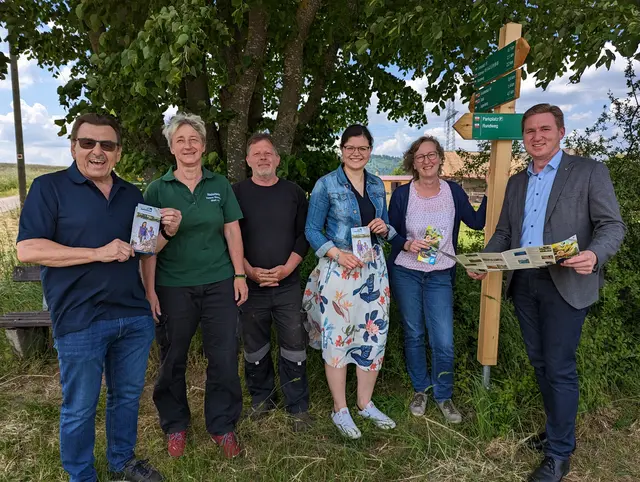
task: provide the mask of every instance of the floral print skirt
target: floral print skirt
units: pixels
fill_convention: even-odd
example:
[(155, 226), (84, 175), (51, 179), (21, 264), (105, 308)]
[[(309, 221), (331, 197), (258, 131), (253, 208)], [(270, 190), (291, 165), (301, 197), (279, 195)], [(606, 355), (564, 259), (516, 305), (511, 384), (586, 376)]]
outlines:
[(311, 348), (322, 349), (323, 359), (328, 365), (338, 368), (354, 363), (365, 371), (380, 369), (383, 361), (388, 330), (390, 293), (388, 273), (381, 247), (374, 245), (375, 255), (373, 261), (366, 263), (364, 267), (349, 271), (327, 257), (323, 257), (309, 276), (303, 298), (303, 308), (307, 314), (307, 326)]

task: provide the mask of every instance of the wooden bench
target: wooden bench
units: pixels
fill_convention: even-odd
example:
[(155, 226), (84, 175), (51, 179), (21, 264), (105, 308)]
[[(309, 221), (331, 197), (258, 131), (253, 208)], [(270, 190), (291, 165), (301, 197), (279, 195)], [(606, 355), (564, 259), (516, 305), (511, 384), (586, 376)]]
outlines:
[[(43, 295), (43, 310), (35, 312), (20, 312), (6, 313), (0, 317), (0, 328), (5, 328), (5, 334), (17, 355), (22, 358), (45, 352), (49, 343), (49, 328), (52, 324), (46, 301)], [(15, 266), (12, 276), (13, 282), (40, 282), (40, 266)]]

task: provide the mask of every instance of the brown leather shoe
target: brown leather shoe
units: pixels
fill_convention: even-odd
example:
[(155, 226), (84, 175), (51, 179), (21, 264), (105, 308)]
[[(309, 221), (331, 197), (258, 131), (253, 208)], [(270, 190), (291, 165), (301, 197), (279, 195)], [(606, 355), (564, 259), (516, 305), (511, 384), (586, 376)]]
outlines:
[(229, 432), (222, 435), (212, 435), (211, 438), (216, 444), (222, 448), (223, 453), (226, 458), (231, 459), (237, 456), (241, 453), (242, 449), (239, 444), (236, 436), (234, 432)]

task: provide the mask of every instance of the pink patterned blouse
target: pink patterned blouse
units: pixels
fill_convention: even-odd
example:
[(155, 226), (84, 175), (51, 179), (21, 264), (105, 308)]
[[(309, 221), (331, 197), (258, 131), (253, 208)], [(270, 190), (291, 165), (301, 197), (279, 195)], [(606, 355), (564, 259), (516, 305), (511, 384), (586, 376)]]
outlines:
[[(439, 249), (449, 254), (454, 254), (454, 249), (452, 243), (452, 235), (455, 213), (455, 206), (450, 187), (446, 181), (440, 180), (440, 192), (435, 196), (426, 198), (419, 195), (412, 180), (410, 190), (406, 216), (407, 240), (424, 239), (427, 231), (432, 238), (439, 238)], [(395, 264), (410, 269), (426, 272), (448, 269), (455, 265), (454, 261), (438, 252), (436, 253), (434, 265), (427, 262), (418, 261), (416, 254), (405, 251), (401, 251), (395, 260)]]

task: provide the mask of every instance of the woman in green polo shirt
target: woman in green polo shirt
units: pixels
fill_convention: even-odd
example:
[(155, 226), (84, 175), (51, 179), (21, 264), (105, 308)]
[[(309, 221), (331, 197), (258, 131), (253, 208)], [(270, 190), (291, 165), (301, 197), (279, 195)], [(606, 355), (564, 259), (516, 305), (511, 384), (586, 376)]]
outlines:
[(224, 455), (230, 458), (239, 454), (240, 450), (235, 434), (235, 428), (242, 409), (242, 396), (238, 370), (237, 324), (238, 306), (246, 301), (248, 292), (243, 265), (243, 245), (238, 221), (243, 216), (227, 178), (205, 169), (200, 162), (206, 146), (206, 128), (200, 116), (178, 113), (163, 130), (177, 165), (147, 187), (145, 198), (147, 204), (161, 208), (172, 208), (182, 213), (178, 232), (170, 238), (162, 228), (158, 240), (156, 255), (143, 259), (142, 268), (147, 297), (157, 320), (156, 338), (161, 350), (161, 364), (153, 395), (163, 431), (167, 434), (169, 455), (176, 457), (183, 455), (190, 418), (185, 378), (188, 349), (197, 327), (201, 326), (205, 354), (208, 360), (205, 400), (205, 417), (206, 427), (212, 438), (223, 449)]

